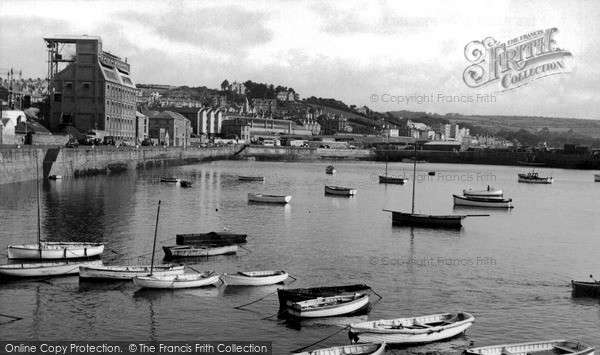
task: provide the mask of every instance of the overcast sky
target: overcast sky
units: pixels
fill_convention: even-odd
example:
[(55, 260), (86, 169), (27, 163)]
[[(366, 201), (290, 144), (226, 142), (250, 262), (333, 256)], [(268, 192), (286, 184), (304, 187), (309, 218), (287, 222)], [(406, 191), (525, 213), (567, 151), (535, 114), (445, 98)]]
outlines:
[[(0, 0), (0, 74), (6, 79), (6, 69), (22, 70), (24, 78), (45, 78), (47, 74), (47, 55), (43, 36), (94, 34), (103, 38), (103, 50), (128, 59), (135, 83), (219, 87), (224, 78), (230, 82), (249, 80), (294, 88), (302, 98), (313, 96), (339, 99), (350, 105), (366, 105), (377, 111), (407, 110), (446, 113), (548, 116), (600, 119), (600, 20), (600, 1), (379, 1), (143, 1), (139, 0), (73, 1), (46, 1)], [(499, 84), (470, 89), (463, 80), (463, 72), (470, 64), (465, 57), (465, 45), (491, 37), (500, 42), (546, 28), (557, 28), (559, 32), (553, 36), (557, 46), (573, 54), (564, 58), (566, 74), (549, 76), (517, 89), (495, 94), (496, 103), (477, 102), (476, 96), (501, 91)], [(391, 102), (394, 96), (415, 96), (428, 96), (430, 102), (417, 103)], [(438, 95), (472, 98), (474, 102), (449, 102)]]

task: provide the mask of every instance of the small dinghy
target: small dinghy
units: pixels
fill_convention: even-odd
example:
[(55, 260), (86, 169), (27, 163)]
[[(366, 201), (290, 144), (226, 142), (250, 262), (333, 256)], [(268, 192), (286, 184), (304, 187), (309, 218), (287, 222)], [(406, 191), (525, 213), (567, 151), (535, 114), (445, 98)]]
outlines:
[(133, 278), (133, 281), (137, 286), (145, 288), (164, 289), (170, 289), (193, 288), (213, 285), (219, 281), (219, 275), (212, 272), (202, 272), (204, 273), (158, 276), (154, 275), (144, 276), (137, 276)]
[(297, 353), (294, 355), (379, 355), (384, 354), (385, 349), (386, 345), (384, 342), (380, 344), (361, 344), (341, 346), (333, 347), (329, 348), (319, 349), (313, 351)]
[(355, 293), (357, 294), (350, 295), (326, 297), (322, 297), (294, 303), (295, 302), (288, 302), (287, 307), (288, 314), (296, 317), (303, 318), (331, 317), (349, 314), (357, 312), (369, 306), (369, 297), (367, 294)]
[(284, 271), (274, 271), (270, 270), (268, 271), (253, 271), (239, 272), (235, 274), (230, 274), (224, 273), (221, 277), (222, 282), (228, 285), (259, 286), (271, 285), (283, 282), (285, 280), (289, 277), (289, 274)]
[(272, 203), (281, 204), (287, 204), (291, 200), (292, 196), (288, 195), (268, 195), (257, 193), (249, 193), (248, 196), (248, 200), (251, 202)]
[(507, 344), (467, 349), (463, 351), (463, 355), (544, 355), (550, 354), (563, 355), (593, 355), (594, 351), (594, 347), (576, 340), (551, 340), (547, 341), (531, 342), (525, 343)]
[(462, 312), (455, 314), (447, 313), (409, 318), (401, 318), (385, 320), (379, 320), (350, 324), (349, 337), (357, 342), (386, 342), (390, 344), (403, 344), (435, 342), (453, 337), (462, 333), (474, 323), (474, 317), (467, 313)]

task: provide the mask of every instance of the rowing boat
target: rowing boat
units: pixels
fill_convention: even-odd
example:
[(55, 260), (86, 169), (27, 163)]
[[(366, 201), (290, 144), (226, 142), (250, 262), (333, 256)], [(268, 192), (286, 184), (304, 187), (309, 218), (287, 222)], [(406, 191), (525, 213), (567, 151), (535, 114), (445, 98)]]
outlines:
[(549, 354), (574, 355), (594, 355), (594, 347), (579, 341), (573, 340), (548, 340), (550, 341), (529, 342), (525, 343), (507, 344), (467, 349), (461, 354), (466, 355), (534, 355), (538, 354), (543, 355)]
[(173, 246), (163, 246), (163, 250), (167, 259), (181, 257), (195, 257), (210, 256), (236, 253), (238, 249), (238, 245), (232, 244), (234, 245), (217, 245), (213, 246), (209, 245), (195, 245)]
[(8, 245), (8, 259), (69, 259), (91, 257), (100, 255), (104, 249), (104, 245), (99, 243), (77, 242), (41, 242), (38, 244), (14, 245)]
[(200, 244), (221, 243), (235, 244), (242, 243), (246, 243), (247, 234), (240, 234), (225, 232), (212, 232), (204, 233), (182, 234), (176, 234), (176, 245), (196, 245)]
[(384, 354), (385, 349), (386, 345), (384, 342), (379, 344), (360, 344), (340, 346), (332, 347), (328, 348), (318, 349), (313, 351), (297, 353), (294, 355), (379, 355)]
[(512, 199), (508, 199), (493, 197), (492, 198), (486, 197), (476, 197), (464, 196), (453, 195), (454, 205), (463, 206), (479, 207), (492, 208), (513, 208)]
[(289, 195), (268, 195), (257, 193), (248, 193), (248, 200), (252, 202), (272, 203), (287, 204), (291, 200), (291, 196)]
[(289, 274), (284, 271), (277, 271), (270, 270), (266, 271), (253, 271), (239, 272), (235, 274), (230, 274), (224, 273), (221, 277), (222, 282), (228, 285), (260, 286), (277, 284), (282, 282), (288, 278)]
[[(108, 279), (119, 280), (129, 280), (137, 276), (145, 276), (151, 273), (151, 265), (139, 265), (123, 266), (115, 265), (111, 266), (105, 265), (92, 265), (90, 266), (81, 266), (79, 269), (79, 276), (81, 280), (91, 281), (92, 280), (104, 280)], [(157, 276), (180, 275), (184, 273), (186, 267), (182, 265), (161, 265), (159, 266), (153, 266), (152, 275)]]
[(365, 284), (352, 284), (350, 285), (346, 285), (326, 286), (305, 288), (287, 289), (278, 289), (278, 296), (280, 309), (285, 309), (287, 305), (288, 301), (297, 302), (322, 297), (327, 297), (341, 295), (351, 295), (355, 293), (369, 293), (372, 291), (371, 287)]
[(160, 276), (153, 275), (147, 276), (137, 276), (132, 279), (135, 285), (145, 288), (166, 289), (194, 288), (212, 285), (219, 281), (219, 275), (212, 272), (202, 272), (204, 273)]
[(356, 194), (356, 189), (343, 187), (325, 185), (325, 194), (339, 195), (344, 196), (352, 196)]
[(287, 302), (287, 313), (290, 315), (301, 318), (306, 318), (329, 317), (350, 314), (363, 310), (369, 306), (369, 297), (367, 294), (355, 293), (357, 294), (350, 295), (326, 297), (321, 297), (299, 302)]
[(70, 275), (79, 273), (80, 267), (87, 266), (102, 265), (102, 260), (96, 260), (94, 261), (68, 261), (32, 263), (17, 263), (0, 265), (0, 273), (3, 277), (20, 278), (50, 276)]
[(385, 342), (391, 344), (408, 344), (433, 342), (451, 338), (464, 332), (474, 323), (474, 317), (467, 313), (460, 312), (456, 314), (447, 313), (408, 318), (402, 318), (383, 320), (379, 320), (350, 324), (349, 337), (357, 342)]

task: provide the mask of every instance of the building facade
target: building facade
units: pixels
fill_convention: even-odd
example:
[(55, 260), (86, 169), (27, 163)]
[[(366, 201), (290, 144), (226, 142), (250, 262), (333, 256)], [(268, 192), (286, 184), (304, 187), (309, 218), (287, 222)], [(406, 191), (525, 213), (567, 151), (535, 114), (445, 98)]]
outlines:
[(189, 145), (191, 130), (191, 122), (182, 115), (172, 111), (163, 111), (148, 118), (149, 126), (149, 138), (158, 140), (159, 144), (169, 146), (180, 146), (185, 147)]
[(126, 140), (136, 140), (136, 105), (139, 93), (130, 75), (130, 65), (124, 60), (112, 54), (103, 51), (101, 38), (97, 36), (56, 36), (44, 38), (48, 49), (50, 102), (51, 106), (50, 123), (52, 129), (62, 124), (70, 124), (83, 133), (93, 129), (101, 136), (112, 137), (115, 142)]

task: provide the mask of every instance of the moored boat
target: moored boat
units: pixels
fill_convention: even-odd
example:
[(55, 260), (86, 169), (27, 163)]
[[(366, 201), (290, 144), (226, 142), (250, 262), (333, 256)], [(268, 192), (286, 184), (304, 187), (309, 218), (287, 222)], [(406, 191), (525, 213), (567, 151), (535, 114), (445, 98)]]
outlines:
[(161, 176), (160, 179), (161, 182), (174, 183), (176, 183), (180, 181), (180, 179), (175, 177), (165, 177)]
[(267, 271), (251, 271), (239, 272), (235, 274), (229, 274), (225, 273), (221, 275), (221, 281), (227, 285), (259, 286), (271, 285), (283, 282), (290, 276), (286, 271), (277, 271), (269, 270)]
[(89, 266), (102, 266), (102, 260), (96, 260), (94, 261), (70, 261), (48, 262), (26, 263), (16, 263), (0, 265), (0, 274), (4, 277), (20, 278), (35, 277), (57, 276), (64, 275), (70, 275), (79, 273), (80, 267)]
[(462, 219), (466, 218), (466, 215), (432, 215), (398, 212), (400, 211), (383, 210), (387, 212), (392, 212), (392, 224), (403, 226), (414, 226), (434, 228), (453, 228), (460, 229), (462, 226)]
[(385, 174), (387, 175), (379, 175), (379, 183), (392, 184), (403, 184), (409, 179), (405, 177), (404, 177), (389, 175)]
[(468, 196), (462, 197), (464, 196), (453, 195), (454, 205), (463, 206), (481, 207), (488, 208), (513, 208), (512, 199), (497, 198), (475, 197)]
[(79, 276), (81, 280), (104, 280), (108, 279), (119, 280), (129, 280), (137, 276), (146, 276), (151, 273), (151, 267), (153, 276), (181, 275), (185, 273), (185, 266), (181, 265), (161, 265), (152, 267), (149, 265), (133, 265), (129, 266), (111, 265), (90, 265), (88, 266), (81, 266), (79, 269)]
[(356, 342), (385, 342), (391, 344), (408, 344), (433, 342), (454, 337), (462, 333), (473, 324), (474, 320), (473, 316), (467, 313), (460, 312), (455, 314), (447, 313), (408, 318), (387, 319), (350, 324), (349, 337)]
[(52, 174), (54, 175), (50, 175), (49, 174), (48, 179), (53, 180), (63, 179), (62, 178), (62, 176), (60, 175)]
[(479, 190), (467, 189), (463, 190), (463, 195), (467, 197), (502, 197), (503, 195), (503, 190), (494, 188), (495, 187), (488, 186), (486, 190)]
[(252, 202), (270, 203), (283, 204), (287, 204), (291, 200), (291, 196), (289, 195), (268, 195), (257, 193), (248, 193), (248, 200)]
[(352, 284), (350, 285), (346, 285), (326, 286), (305, 288), (287, 289), (278, 289), (278, 296), (280, 309), (285, 309), (288, 301), (297, 302), (322, 297), (327, 297), (341, 295), (351, 295), (355, 293), (362, 293), (367, 294), (371, 292), (371, 287), (365, 284)]
[(191, 188), (192, 186), (192, 182), (187, 180), (181, 180), (179, 181), (180, 187), (188, 188)]
[(242, 243), (246, 243), (247, 234), (241, 234), (225, 232), (216, 232), (212, 231), (207, 233), (179, 234), (176, 235), (176, 245), (192, 245), (216, 243), (235, 244)]
[(145, 288), (166, 289), (170, 289), (193, 288), (213, 285), (219, 281), (219, 275), (212, 272), (203, 272), (203, 273), (159, 276), (153, 274), (148, 276), (137, 276), (133, 278), (134, 285)]
[(71, 259), (99, 256), (104, 251), (104, 245), (100, 243), (74, 242), (39, 242), (39, 244), (13, 245), (8, 245), (8, 259), (40, 259), (44, 260), (51, 259)]
[(301, 318), (308, 318), (327, 317), (338, 316), (355, 313), (369, 307), (369, 295), (358, 293), (349, 295), (325, 297), (321, 297), (298, 302), (288, 302), (286, 310), (289, 315)]
[(462, 355), (534, 355), (538, 354), (543, 355), (549, 354), (576, 355), (594, 355), (594, 347), (576, 340), (549, 340), (547, 341), (530, 342), (524, 343), (506, 344), (482, 347), (467, 349), (463, 351)]
[(262, 176), (239, 176), (238, 180), (243, 181), (255, 181), (264, 182), (265, 180), (266, 179)]
[(594, 174), (594, 181), (596, 182), (600, 182), (600, 174)]
[(535, 172), (531, 172), (526, 174), (519, 173), (518, 176), (518, 182), (529, 183), (545, 184), (549, 184), (553, 183), (553, 177), (541, 177)]
[(343, 187), (325, 185), (325, 193), (328, 194), (337, 195), (348, 196), (352, 196), (356, 194), (356, 189)]
[(297, 353), (294, 355), (379, 355), (384, 354), (386, 343), (380, 343), (378, 344), (359, 344), (340, 346), (333, 347), (314, 350), (312, 351)]
[(172, 246), (163, 246), (163, 250), (167, 259), (181, 257), (198, 257), (219, 255), (226, 254), (231, 254), (236, 253), (238, 249), (238, 245), (235, 244), (231, 245), (194, 245)]
[(573, 291), (573, 296), (577, 297), (581, 296), (594, 297), (600, 297), (600, 282), (596, 281), (592, 282), (576, 281), (572, 280), (571, 283)]
[(333, 165), (330, 165), (326, 167), (326, 174), (335, 174), (336, 172), (336, 171)]

